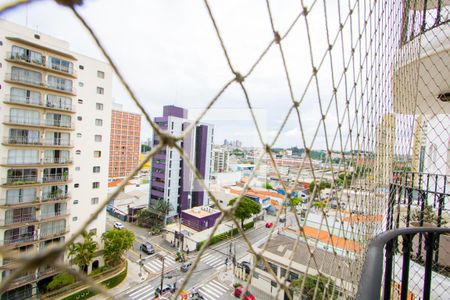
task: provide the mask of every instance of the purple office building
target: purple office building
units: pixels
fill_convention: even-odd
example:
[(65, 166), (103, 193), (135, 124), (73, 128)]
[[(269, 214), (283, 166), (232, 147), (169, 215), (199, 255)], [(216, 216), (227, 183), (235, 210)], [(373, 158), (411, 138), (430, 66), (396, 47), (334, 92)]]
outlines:
[[(172, 209), (167, 216), (169, 218), (180, 215), (181, 211), (194, 207), (208, 205), (209, 200), (200, 183), (176, 149), (166, 147), (153, 157), (152, 162), (150, 189), (150, 205), (154, 204), (158, 201), (164, 201), (170, 203)], [(183, 149), (186, 155), (195, 165), (204, 179), (204, 183), (209, 187), (209, 179), (211, 171), (211, 154), (214, 130), (211, 124), (198, 123), (196, 127), (187, 134), (183, 140), (178, 142)], [(176, 135), (180, 135), (193, 123), (188, 120), (188, 111), (183, 108), (170, 105), (163, 108), (163, 116), (154, 119), (157, 124), (164, 130)], [(155, 134), (154, 139), (155, 146), (160, 142)]]

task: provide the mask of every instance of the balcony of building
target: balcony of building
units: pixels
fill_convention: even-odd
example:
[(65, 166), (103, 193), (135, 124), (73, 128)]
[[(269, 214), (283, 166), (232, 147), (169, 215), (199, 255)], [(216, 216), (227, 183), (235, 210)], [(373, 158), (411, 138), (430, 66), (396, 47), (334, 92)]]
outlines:
[[(22, 65), (28, 67), (32, 67), (44, 71), (52, 72), (56, 74), (68, 76), (73, 78), (77, 78), (76, 71), (73, 67), (73, 63), (67, 64), (63, 64), (54, 62), (50, 57), (31, 55), (29, 53), (7, 52), (6, 57), (7, 61)], [(65, 62), (69, 63), (68, 61)]]
[(8, 136), (3, 138), (3, 142), (2, 144), (6, 146), (29, 146), (31, 147), (42, 146), (43, 144), (42, 140), (38, 137), (22, 136)]
[(42, 183), (45, 184), (54, 183), (54, 184), (71, 182), (71, 177), (68, 175), (59, 175), (51, 174), (49, 175), (44, 175), (42, 178)]
[[(29, 214), (8, 216), (0, 218), (0, 228), (10, 228), (25, 224), (31, 224), (35, 223), (39, 221), (38, 217), (36, 215), (35, 211), (33, 211)], [(20, 208), (18, 209), (13, 209), (16, 210), (21, 210)], [(12, 210), (7, 211), (8, 212)]]
[(36, 88), (43, 90), (52, 91), (68, 95), (76, 95), (76, 88), (72, 85), (69, 86), (64, 84), (60, 84), (56, 82), (42, 79), (37, 77), (35, 78), (27, 75), (14, 73), (5, 73), (5, 82), (10, 83), (16, 84), (27, 87)]
[[(419, 112), (426, 115), (432, 115), (438, 113), (450, 114), (450, 96), (445, 96), (448, 91), (448, 79), (450, 75), (449, 62), (450, 40), (450, 3), (446, 1), (409, 1), (405, 0), (401, 33), (399, 53), (394, 64), (395, 68), (392, 76), (394, 108), (395, 112), (406, 114), (413, 114)], [(409, 98), (409, 102), (404, 101)]]
[(44, 101), (39, 98), (35, 98), (21, 95), (10, 95), (6, 94), (5, 97), (4, 103), (7, 104), (27, 107), (40, 108), (48, 110), (75, 113), (75, 108), (70, 104), (53, 102), (48, 100)]
[(375, 237), (369, 245), (358, 289), (357, 299), (450, 299), (450, 229), (447, 225), (450, 220), (449, 204), (450, 198), (450, 179), (448, 175), (413, 172), (394, 172), (389, 188), (388, 201), (385, 224), (387, 230)]
[(61, 120), (57, 119), (45, 119), (41, 120), (40, 118), (12, 116), (6, 115), (4, 120), (4, 124), (9, 125), (15, 125), (28, 127), (47, 128), (52, 128), (60, 130), (74, 130), (74, 123), (70, 121)]
[(2, 182), (4, 186), (16, 186), (29, 185), (38, 184), (39, 182), (38, 177), (36, 172), (36, 175), (10, 175), (3, 179)]

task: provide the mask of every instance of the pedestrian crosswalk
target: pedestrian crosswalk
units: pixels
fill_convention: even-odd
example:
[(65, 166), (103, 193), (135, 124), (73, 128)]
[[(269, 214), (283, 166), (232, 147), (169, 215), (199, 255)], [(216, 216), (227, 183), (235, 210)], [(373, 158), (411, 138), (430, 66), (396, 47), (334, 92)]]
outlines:
[(128, 292), (127, 291), (126, 298), (128, 299), (137, 300), (141, 300), (154, 299), (154, 297), (155, 287), (154, 287), (150, 285), (143, 285), (133, 289)]
[(216, 280), (212, 280), (199, 288), (198, 290), (201, 296), (202, 296), (207, 300), (215, 300), (221, 298), (223, 294), (225, 294), (228, 290), (228, 288), (224, 285)]
[[(145, 266), (146, 270), (152, 273), (157, 273), (161, 272), (162, 266), (162, 262), (161, 260), (157, 258), (153, 258), (152, 260), (146, 261), (144, 264), (144, 268)], [(164, 260), (164, 265), (165, 269), (167, 269), (175, 264), (177, 264), (176, 263), (173, 257), (169, 256), (166, 256)]]
[(221, 256), (219, 257), (216, 256), (210, 253), (207, 253), (201, 257), (201, 262), (202, 262), (208, 265), (217, 269), (218, 270), (225, 267), (225, 265), (226, 257)]

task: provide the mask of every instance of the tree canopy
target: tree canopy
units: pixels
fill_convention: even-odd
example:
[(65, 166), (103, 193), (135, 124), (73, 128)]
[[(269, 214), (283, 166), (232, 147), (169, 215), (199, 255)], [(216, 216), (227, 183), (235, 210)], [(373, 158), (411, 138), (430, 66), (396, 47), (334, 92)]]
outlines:
[[(261, 206), (253, 200), (246, 197), (243, 197), (239, 203), (239, 204), (236, 209), (234, 215), (235, 217), (241, 220), (241, 226), (243, 229), (244, 221), (244, 220), (250, 218), (252, 215), (260, 213), (261, 209)], [(231, 206), (236, 202), (237, 198), (233, 198), (235, 199), (230, 200), (228, 205)]]
[(94, 234), (96, 233), (83, 231), (81, 235), (84, 241), (80, 242), (69, 244), (69, 256), (72, 260), (74, 264), (78, 266), (80, 270), (86, 273), (89, 265), (95, 256), (97, 249), (97, 243), (93, 239)]
[(127, 229), (122, 229), (120, 230), (116, 229), (112, 229), (103, 233), (102, 239), (104, 243), (104, 256), (106, 264), (111, 266), (115, 265), (119, 263), (123, 254), (132, 247), (134, 242), (135, 236), (133, 232)]
[[(320, 193), (320, 191), (326, 188), (330, 188), (331, 186), (331, 184), (329, 182), (325, 181), (320, 181), (319, 184), (318, 183), (315, 193), (316, 191), (316, 195)], [(316, 186), (316, 182), (314, 181), (313, 181), (310, 183), (309, 190), (312, 194), (313, 193)]]
[[(314, 275), (306, 275), (306, 277), (301, 277), (293, 281), (290, 286), (294, 293), (301, 294), (301, 299), (309, 300), (310, 299), (338, 299), (339, 293), (336, 289), (334, 281), (330, 278), (322, 275), (312, 276)], [(302, 291), (302, 284), (305, 279), (304, 285)]]

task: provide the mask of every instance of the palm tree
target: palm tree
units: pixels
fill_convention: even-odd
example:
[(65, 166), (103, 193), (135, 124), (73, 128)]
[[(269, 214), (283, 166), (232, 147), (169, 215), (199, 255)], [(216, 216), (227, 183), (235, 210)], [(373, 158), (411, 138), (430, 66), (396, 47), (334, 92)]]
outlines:
[(95, 256), (97, 249), (97, 242), (93, 241), (94, 232), (89, 232), (84, 231), (81, 235), (83, 239), (83, 242), (79, 242), (70, 244), (69, 249), (69, 257), (72, 259), (73, 263), (77, 265), (83, 272), (87, 273), (88, 267), (91, 262)]
[(157, 201), (156, 203), (151, 206), (151, 210), (156, 214), (157, 214), (159, 218), (165, 218), (169, 211), (173, 210), (172, 205), (167, 201)]

